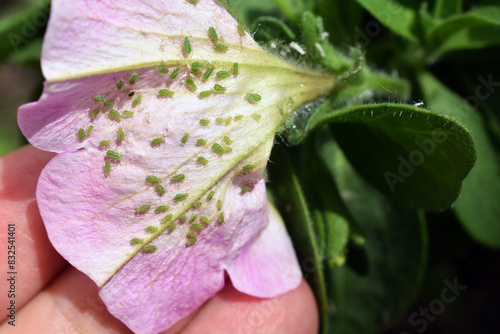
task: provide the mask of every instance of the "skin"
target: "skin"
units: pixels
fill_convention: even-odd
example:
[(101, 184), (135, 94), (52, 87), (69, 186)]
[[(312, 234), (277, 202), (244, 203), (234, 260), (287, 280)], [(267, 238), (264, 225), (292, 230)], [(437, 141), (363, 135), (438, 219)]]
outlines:
[[(6, 319), (0, 326), (0, 333), (130, 333), (129, 329), (110, 314), (98, 296), (98, 288), (88, 277), (72, 267), (60, 256), (50, 244), (36, 204), (35, 191), (38, 177), (45, 164), (55, 155), (27, 146), (0, 158), (0, 226), (0, 249), (5, 252), (4, 259), (0, 264), (2, 279), (0, 279), (0, 307), (7, 307), (12, 299), (7, 298), (10, 285), (6, 278), (9, 270), (6, 259), (8, 245), (7, 224), (15, 223), (16, 227), (15, 241), (16, 251), (16, 294), (15, 298), (16, 314), (15, 327), (8, 325)], [(272, 299), (260, 299), (239, 293), (227, 279), (225, 288), (201, 307), (165, 333), (171, 334), (212, 333), (271, 333), (307, 334), (318, 333), (318, 312), (312, 292), (308, 285), (304, 282), (296, 289)]]

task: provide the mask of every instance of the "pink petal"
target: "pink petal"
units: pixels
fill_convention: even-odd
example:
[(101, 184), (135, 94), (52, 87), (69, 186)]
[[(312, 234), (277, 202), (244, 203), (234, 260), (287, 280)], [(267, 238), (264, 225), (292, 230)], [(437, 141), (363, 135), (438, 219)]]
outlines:
[(226, 270), (230, 277), (234, 287), (241, 292), (257, 297), (270, 298), (294, 289), (298, 287), (302, 280), (301, 270), (297, 260), (293, 246), (279, 214), (273, 206), (269, 206), (268, 224), (261, 233), (255, 242), (248, 244)]

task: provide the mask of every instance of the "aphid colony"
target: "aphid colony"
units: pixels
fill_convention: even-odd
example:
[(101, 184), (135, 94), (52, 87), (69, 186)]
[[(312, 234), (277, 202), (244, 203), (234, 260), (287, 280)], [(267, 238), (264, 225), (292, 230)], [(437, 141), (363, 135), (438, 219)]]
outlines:
[[(180, 66), (173, 68), (161, 66), (155, 69), (158, 74), (168, 74), (171, 80), (175, 80), (185, 67), (196, 77), (197, 76), (204, 81), (209, 80), (214, 73), (217, 78), (223, 79), (232, 75), (237, 76), (240, 70), (238, 63), (232, 63), (232, 72), (227, 70), (217, 70), (213, 67), (208, 67), (203, 71), (204, 64), (200, 62), (193, 62), (188, 66)], [(187, 233), (186, 246), (192, 245), (197, 241), (198, 235), (210, 222), (218, 220), (220, 224), (225, 224), (225, 217), (222, 211), (222, 200), (218, 198), (215, 203), (216, 213), (210, 217), (194, 214), (189, 217), (184, 213), (178, 219), (183, 223), (190, 221), (190, 229)], [(118, 121), (135, 116), (135, 111), (129, 110), (124, 110), (120, 113), (115, 106), (117, 101), (107, 98), (105, 94), (100, 94), (93, 97), (93, 102), (103, 106), (93, 109), (90, 117), (93, 121), (108, 108), (106, 113), (110, 120)], [(160, 233), (166, 230), (170, 233), (176, 229), (177, 225), (174, 221), (174, 214), (170, 213), (161, 219), (161, 226), (146, 226), (145, 231), (153, 235), (146, 240), (139, 238), (132, 238), (129, 243), (141, 246), (144, 252), (154, 252), (158, 247), (147, 243)], [(114, 141), (107, 139), (99, 140), (99, 146), (105, 149), (104, 174), (107, 178), (112, 172), (112, 166), (124, 158), (118, 150), (107, 149)], [(220, 156), (232, 152), (231, 145), (233, 141), (226, 134), (220, 143), (214, 142), (211, 146), (211, 150)], [(166, 190), (162, 183), (163, 179), (155, 175), (147, 175), (145, 181), (153, 186), (155, 191), (160, 197), (166, 194)], [(214, 51), (221, 52), (228, 50), (228, 45), (222, 43), (214, 27), (210, 27), (207, 32), (214, 45)], [(224, 94), (228, 89), (217, 82), (211, 90), (202, 91), (197, 95), (201, 99), (209, 98), (212, 94)], [(127, 81), (120, 80), (116, 82), (116, 88), (119, 92), (126, 87), (126, 82), (130, 85), (129, 90), (140, 78), (139, 73), (132, 73)], [(79, 128), (77, 134), (80, 141), (86, 141), (91, 134), (94, 126), (90, 125), (87, 129)], [(181, 49), (186, 57), (194, 52), (189, 37), (185, 37)], [(139, 92), (133, 91), (127, 94), (129, 98), (133, 98), (132, 107), (136, 107), (142, 102), (142, 96)], [(140, 215), (144, 214), (152, 209), (152, 204), (142, 204), (135, 208), (135, 214)], [(186, 88), (193, 92), (198, 91), (198, 87), (192, 76), (185, 79)], [(249, 103), (258, 103), (262, 98), (258, 93), (248, 92), (245, 97)], [(160, 136), (150, 139), (150, 145), (156, 148), (165, 142), (165, 137)], [(229, 125), (233, 119), (232, 117), (224, 118), (217, 117), (213, 125)], [(157, 94), (161, 97), (170, 98), (174, 96), (175, 92), (169, 89), (160, 89)], [(119, 127), (116, 136), (116, 143), (125, 142), (126, 134), (123, 128)], [(170, 177), (171, 181), (177, 183), (184, 181), (187, 176), (179, 173)], [(189, 193), (178, 193), (172, 199), (176, 202), (181, 202), (189, 197)], [(169, 210), (170, 206), (162, 204), (153, 209), (155, 213), (163, 213)], [(197, 162), (202, 165), (209, 165), (209, 160), (202, 156), (197, 156)], [(212, 122), (208, 119), (200, 119), (198, 124), (202, 127), (208, 127)], [(190, 133), (185, 133), (179, 141), (183, 144), (188, 144)], [(201, 147), (207, 145), (207, 140), (200, 138), (193, 144)], [(215, 195), (215, 191), (210, 191), (205, 198), (206, 203), (211, 202)], [(242, 173), (253, 169), (256, 165), (248, 164), (242, 167)], [(200, 209), (203, 205), (203, 201), (196, 201), (192, 207)], [(242, 37), (245, 33), (242, 26), (238, 24), (238, 31)], [(244, 186), (241, 190), (242, 195), (250, 190), (250, 186)], [(252, 117), (256, 122), (261, 116), (255, 112)], [(240, 121), (244, 115), (236, 115), (233, 120)], [(196, 5), (198, 0), (188, 0)]]

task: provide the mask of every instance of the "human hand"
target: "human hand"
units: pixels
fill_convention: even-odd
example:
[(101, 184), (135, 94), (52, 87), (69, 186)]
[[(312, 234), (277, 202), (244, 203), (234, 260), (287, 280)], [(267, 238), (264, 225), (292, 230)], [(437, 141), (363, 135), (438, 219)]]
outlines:
[[(8, 324), (9, 317), (0, 325), (0, 333), (130, 333), (129, 329), (109, 313), (98, 295), (98, 288), (87, 276), (70, 266), (55, 250), (48, 239), (35, 199), (35, 190), (39, 175), (45, 164), (55, 155), (27, 146), (0, 158), (0, 249), (7, 253), (7, 224), (15, 224), (16, 264), (15, 299), (7, 298), (10, 287), (6, 255), (0, 267), (5, 278), (0, 279), (0, 306), (5, 309), (14, 299), (16, 309), (15, 327)], [(239, 293), (227, 279), (226, 285), (220, 292), (196, 311), (164, 333), (170, 334), (209, 333), (282, 333), (299, 334), (318, 333), (318, 312), (313, 295), (308, 285), (304, 282), (296, 289), (272, 299), (261, 299)]]

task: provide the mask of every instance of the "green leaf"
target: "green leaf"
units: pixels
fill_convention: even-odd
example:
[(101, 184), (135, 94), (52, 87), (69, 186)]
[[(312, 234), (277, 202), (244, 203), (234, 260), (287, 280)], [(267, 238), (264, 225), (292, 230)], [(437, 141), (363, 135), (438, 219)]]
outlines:
[(315, 295), (319, 308), (322, 333), (327, 333), (327, 311), (326, 292), (322, 267), (322, 256), (318, 245), (313, 223), (299, 179), (284, 149), (278, 145), (274, 147), (271, 158), (276, 163), (268, 165), (269, 177), (272, 181), (269, 187), (277, 207), (283, 217), (297, 253), (299, 262), (303, 267), (304, 276), (309, 283)]
[(462, 11), (462, 0), (437, 0), (434, 9), (434, 17), (438, 19), (445, 18), (446, 18), (453, 15), (458, 14)]
[(459, 194), (462, 181), (472, 167), (475, 160), (475, 153), (472, 140), (467, 130), (448, 117), (440, 116), (412, 106), (384, 103), (346, 108), (341, 112), (326, 115), (321, 122), (328, 122), (332, 133), (357, 171), (371, 184), (383, 193), (397, 202), (407, 206), (429, 210), (439, 210), (450, 206)]
[(461, 30), (451, 36), (440, 44), (434, 51), (430, 60), (432, 62), (437, 58), (449, 52), (459, 50), (467, 50), (480, 49), (496, 45), (500, 45), (500, 35), (499, 30), (488, 26), (484, 27), (480, 27)]
[(376, 18), (394, 32), (394, 33), (406, 38), (417, 43), (419, 39), (415, 33), (415, 28), (417, 25), (417, 14), (415, 10), (393, 0), (355, 0), (359, 3)]
[(349, 164), (339, 147), (329, 140), (322, 146), (321, 153), (340, 190), (343, 199), (352, 215), (361, 226), (366, 234), (366, 243), (362, 246), (353, 245), (348, 249), (346, 265), (326, 268), (329, 296), (334, 313), (331, 314), (331, 329), (333, 333), (353, 334), (378, 332), (402, 314), (418, 290), (426, 267), (427, 251), (427, 231), (423, 215), (411, 210), (404, 209), (389, 202), (375, 190), (362, 181)]
[(49, 0), (41, 0), (22, 11), (15, 14), (4, 17), (0, 20), (0, 62), (12, 53), (16, 53), (29, 44), (31, 40), (42, 33), (48, 20), (49, 12)]
[[(476, 146), (477, 154), (476, 164), (464, 181), (461, 195), (454, 206), (454, 210), (463, 226), (475, 240), (491, 247), (500, 247), (500, 225), (498, 219), (500, 215), (500, 206), (498, 202), (500, 195), (500, 169), (498, 163), (499, 157), (488, 135), (486, 127), (479, 113), (464, 100), (447, 88), (428, 72), (421, 72), (418, 79), (423, 90), (425, 101), (437, 112), (443, 115), (453, 116), (465, 125), (470, 130)], [(475, 96), (471, 96), (472, 101)]]
[(474, 28), (487, 26), (492, 27), (496, 27), (500, 26), (500, 7), (492, 6), (475, 8), (466, 13), (449, 17), (428, 31), (428, 41), (431, 49), (439, 49), (441, 44), (446, 42), (447, 39), (452, 38), (452, 36), (464, 30), (468, 30)]

